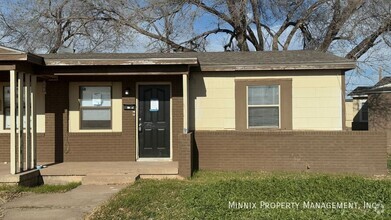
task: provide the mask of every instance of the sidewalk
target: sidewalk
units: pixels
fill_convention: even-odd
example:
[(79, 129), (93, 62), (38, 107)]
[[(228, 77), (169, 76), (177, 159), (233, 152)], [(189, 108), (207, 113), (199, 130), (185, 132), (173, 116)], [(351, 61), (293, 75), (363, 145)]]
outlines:
[(65, 219), (69, 220), (78, 219), (83, 219), (85, 215), (93, 211), (93, 209), (101, 205), (113, 195), (126, 186), (127, 185), (82, 185), (66, 193), (42, 194), (33, 194), (21, 197), (11, 201), (1, 206), (4, 210), (4, 219), (27, 219), (31, 220), (38, 219)]

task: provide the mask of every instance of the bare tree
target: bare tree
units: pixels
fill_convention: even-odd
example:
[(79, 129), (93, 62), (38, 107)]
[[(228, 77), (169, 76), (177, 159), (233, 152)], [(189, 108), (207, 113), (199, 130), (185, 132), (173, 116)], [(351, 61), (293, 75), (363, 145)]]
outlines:
[[(125, 1), (102, 0), (90, 2), (100, 17), (126, 26), (152, 39), (156, 42), (162, 42), (166, 47), (164, 51), (196, 51), (203, 50), (209, 36), (216, 34), (228, 35), (228, 40), (222, 49), (247, 51), (252, 50), (287, 50), (298, 44), (304, 49), (314, 49), (324, 52), (332, 50), (335, 45), (347, 48), (344, 54), (347, 58), (358, 59), (362, 56), (374, 45), (380, 41), (390, 44), (389, 38), (391, 22), (391, 3), (387, 0), (294, 0), (287, 1), (277, 0), (262, 1), (258, 0), (175, 0), (135, 1)], [(192, 26), (207, 16), (213, 18), (213, 24), (206, 28), (194, 30)], [(187, 33), (183, 33), (183, 24), (187, 17)]]
[(17, 0), (4, 3), (0, 11), (0, 28), (2, 31), (0, 37), (0, 42), (4, 44), (32, 52), (49, 53), (56, 53), (63, 47), (82, 52), (106, 50), (109, 48), (114, 51), (124, 42), (129, 42), (129, 34), (123, 32), (123, 29), (104, 20), (97, 20), (96, 17), (88, 6), (85, 1), (71, 0), (40, 0), (28, 1)]
[(129, 33), (136, 33), (150, 39), (149, 45), (152, 50), (162, 52), (187, 51), (203, 51), (207, 49), (210, 37), (216, 35), (227, 40), (220, 49), (245, 51), (258, 50), (316, 49), (323, 52), (338, 50), (339, 54), (351, 59), (359, 59), (375, 46), (382, 42), (386, 47), (391, 47), (391, 2), (387, 0), (200, 0), (41, 0), (27, 1), (15, 0), (8, 3), (0, 9), (0, 42), (32, 51), (47, 51), (55, 54), (61, 47), (74, 46), (80, 51), (107, 51), (130, 50)]

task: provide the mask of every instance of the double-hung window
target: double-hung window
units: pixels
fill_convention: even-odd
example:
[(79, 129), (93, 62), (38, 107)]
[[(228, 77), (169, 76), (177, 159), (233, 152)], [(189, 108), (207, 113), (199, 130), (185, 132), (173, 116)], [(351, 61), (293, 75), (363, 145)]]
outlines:
[(280, 85), (262, 85), (260, 86), (247, 86), (247, 106), (248, 124), (248, 128), (280, 128)]
[(111, 86), (81, 86), (80, 89), (80, 124), (81, 129), (112, 129), (112, 90)]

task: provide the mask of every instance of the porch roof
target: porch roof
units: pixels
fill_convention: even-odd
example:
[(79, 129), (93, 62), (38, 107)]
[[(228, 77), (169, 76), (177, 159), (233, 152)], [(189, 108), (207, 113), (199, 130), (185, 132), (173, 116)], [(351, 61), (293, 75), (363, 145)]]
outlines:
[[(44, 58), (40, 56), (30, 53), (21, 51), (16, 49), (5, 47), (0, 45), (0, 61), (3, 62), (16, 62), (14, 61), (21, 62), (26, 62), (32, 64), (43, 65), (44, 63)], [(16, 67), (15, 66), (9, 65), (10, 70), (11, 69)], [(0, 70), (4, 70), (2, 69), (0, 69)]]

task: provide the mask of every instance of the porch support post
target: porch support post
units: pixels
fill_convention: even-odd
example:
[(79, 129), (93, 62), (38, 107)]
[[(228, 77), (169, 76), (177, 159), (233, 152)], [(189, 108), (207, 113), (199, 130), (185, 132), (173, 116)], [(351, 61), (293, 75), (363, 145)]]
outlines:
[(10, 73), (10, 173), (12, 174), (16, 174), (17, 166), (16, 145), (17, 147), (16, 130), (16, 98), (17, 78), (17, 74), (15, 70), (11, 70)]
[(37, 149), (36, 151), (37, 145), (37, 125), (36, 121), (37, 116), (36, 109), (36, 86), (37, 78), (34, 74), (31, 77), (31, 89), (30, 93), (31, 111), (31, 157), (31, 168), (35, 168), (37, 164)]
[(23, 103), (24, 89), (24, 73), (19, 72), (18, 75), (18, 95), (17, 99), (18, 105), (18, 143), (17, 147), (18, 151), (18, 163), (19, 167), (18, 171), (22, 172), (24, 169), (23, 162), (24, 164), (23, 155), (23, 145), (24, 142), (23, 137), (23, 126), (24, 128), (23, 121), (23, 109), (24, 101)]
[(188, 74), (184, 74), (182, 75), (183, 87), (183, 133), (186, 134), (188, 133), (189, 129), (189, 115), (188, 111), (189, 99), (189, 85), (188, 87), (189, 81)]
[(25, 101), (25, 110), (26, 124), (25, 128), (26, 132), (25, 137), (26, 138), (25, 143), (25, 150), (26, 154), (25, 155), (25, 159), (26, 169), (28, 170), (32, 168), (31, 165), (31, 159), (32, 161), (31, 152), (31, 122), (31, 104), (30, 85), (30, 81), (31, 75), (27, 73), (25, 75), (25, 85), (24, 89)]

